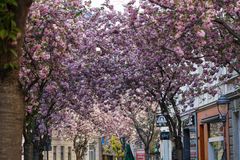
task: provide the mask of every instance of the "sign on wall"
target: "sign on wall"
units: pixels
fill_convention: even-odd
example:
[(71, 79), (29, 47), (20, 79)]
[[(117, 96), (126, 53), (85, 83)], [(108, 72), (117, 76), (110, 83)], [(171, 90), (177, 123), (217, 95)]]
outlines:
[(170, 138), (170, 132), (161, 132), (160, 135), (160, 139), (163, 140), (169, 140)]
[(167, 122), (165, 116), (163, 115), (157, 115), (156, 118), (156, 123), (158, 127), (165, 126), (166, 126)]

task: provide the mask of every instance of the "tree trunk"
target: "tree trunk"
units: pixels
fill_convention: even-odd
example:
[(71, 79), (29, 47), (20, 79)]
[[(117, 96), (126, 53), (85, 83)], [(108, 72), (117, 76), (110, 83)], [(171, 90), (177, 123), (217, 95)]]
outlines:
[(85, 156), (84, 158), (84, 155), (79, 154), (81, 153), (76, 153), (76, 160), (84, 160)]
[(84, 153), (77, 151), (75, 152), (76, 156), (76, 160), (84, 160), (85, 156), (85, 151)]
[(43, 152), (40, 152), (39, 155), (39, 160), (43, 160)]
[(150, 160), (150, 151), (149, 147), (145, 147), (144, 150), (145, 150), (145, 154), (146, 160)]
[(4, 80), (0, 81), (0, 159), (3, 160), (17, 160), (21, 158), (21, 152), (22, 133), (24, 114), (24, 110), (23, 99), (21, 91), (18, 83), (18, 79), (17, 72), (13, 72), (7, 76)]
[(14, 56), (9, 53), (3, 53), (3, 49), (0, 49), (0, 160), (21, 160), (22, 151), (21, 147), (22, 141), (22, 137), (24, 114), (24, 108), (23, 97), (18, 80), (18, 70), (5, 70), (3, 65), (11, 63), (18, 64), (19, 62), (19, 58), (21, 55), (22, 40), (24, 34), (26, 19), (29, 7), (31, 3), (23, 0), (17, 0), (18, 5), (16, 8), (12, 8), (12, 11), (15, 13), (16, 23), (22, 34), (21, 38), (19, 38), (16, 46), (12, 46), (12, 44), (7, 44), (8, 48), (11, 48), (16, 50), (18, 56)]
[(33, 160), (43, 160), (44, 145), (45, 141), (43, 139), (39, 139), (41, 140), (34, 141), (33, 146)]
[(73, 141), (74, 143), (74, 147), (76, 156), (76, 160), (84, 160), (85, 156), (85, 152), (86, 154), (88, 147), (87, 149), (88, 140), (87, 136), (84, 134), (80, 134), (80, 132), (77, 136), (76, 134), (75, 137)]
[(76, 160), (81, 160), (80, 156), (77, 152), (76, 155)]
[(33, 145), (31, 141), (25, 139), (24, 146), (24, 160), (33, 160)]
[(178, 138), (177, 136), (175, 140), (174, 140), (176, 152), (176, 157), (173, 157), (173, 160), (182, 160), (183, 158), (183, 148), (181, 138), (179, 135)]
[(40, 159), (41, 157), (41, 152), (40, 154), (39, 144), (36, 144), (39, 142), (33, 144), (33, 160), (42, 160)]
[(177, 156), (176, 160), (182, 160), (183, 158), (182, 159), (183, 152), (182, 148), (176, 148), (176, 156)]
[(27, 127), (26, 126), (26, 116), (25, 118), (25, 122), (23, 130), (24, 142), (23, 147), (24, 145), (24, 152), (23, 150), (24, 154), (24, 160), (33, 160), (33, 142), (31, 133)]
[(39, 153), (38, 144), (34, 143), (33, 144), (33, 160), (39, 160)]

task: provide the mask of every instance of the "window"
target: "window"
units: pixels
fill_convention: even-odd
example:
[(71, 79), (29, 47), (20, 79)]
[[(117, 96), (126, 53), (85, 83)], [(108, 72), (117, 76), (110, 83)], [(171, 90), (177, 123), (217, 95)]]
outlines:
[(71, 160), (71, 147), (68, 147), (68, 160)]
[(57, 146), (53, 146), (53, 160), (57, 160)]
[(96, 153), (94, 144), (90, 144), (89, 147), (89, 160), (96, 160), (96, 154), (95, 156)]
[(223, 123), (221, 122), (215, 122), (213, 123), (209, 123), (208, 127), (209, 127), (208, 149), (208, 159), (221, 160), (223, 156), (224, 152), (224, 144), (223, 129)]
[(209, 130), (210, 132), (209, 137), (214, 137), (223, 136), (223, 126), (222, 122), (218, 122), (214, 123), (210, 123), (209, 126)]
[(64, 146), (61, 146), (61, 160), (64, 160)]

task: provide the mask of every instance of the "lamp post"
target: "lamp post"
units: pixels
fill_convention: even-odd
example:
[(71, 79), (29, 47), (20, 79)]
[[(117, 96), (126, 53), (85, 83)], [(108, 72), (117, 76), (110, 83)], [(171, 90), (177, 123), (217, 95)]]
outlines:
[(228, 107), (230, 102), (229, 98), (225, 95), (222, 95), (218, 98), (217, 103), (217, 107), (219, 114), (219, 118), (223, 124), (223, 151), (222, 160), (227, 160), (226, 145), (226, 123), (228, 111)]

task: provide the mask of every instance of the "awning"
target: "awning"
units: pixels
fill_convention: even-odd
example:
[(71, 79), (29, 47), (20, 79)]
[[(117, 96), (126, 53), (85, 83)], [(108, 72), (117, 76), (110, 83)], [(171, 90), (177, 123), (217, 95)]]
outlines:
[(215, 116), (208, 117), (201, 120), (201, 123), (210, 123), (221, 122), (221, 120), (219, 116), (220, 115), (213, 115)]

